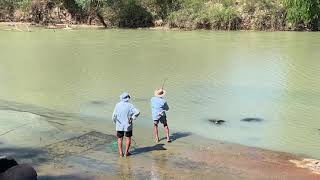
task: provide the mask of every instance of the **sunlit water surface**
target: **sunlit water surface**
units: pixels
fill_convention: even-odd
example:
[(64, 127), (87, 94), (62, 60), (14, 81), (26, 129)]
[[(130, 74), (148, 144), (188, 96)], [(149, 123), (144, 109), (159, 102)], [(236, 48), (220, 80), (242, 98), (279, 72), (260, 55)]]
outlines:
[[(270, 32), (224, 32), (202, 31), (186, 32), (139, 30), (56, 30), (34, 29), (33, 32), (0, 31), (0, 99), (3, 100), (46, 108), (61, 112), (78, 114), (92, 117), (92, 123), (111, 120), (111, 114), (121, 92), (128, 91), (132, 96), (132, 102), (143, 112), (135, 126), (152, 127), (151, 115), (149, 102), (155, 88), (160, 87), (164, 79), (169, 78), (165, 85), (168, 103), (171, 109), (168, 115), (169, 124), (172, 130), (192, 132), (210, 138), (270, 149), (309, 155), (320, 158), (320, 60), (320, 33)], [(223, 119), (225, 123), (219, 126), (209, 123), (208, 119)], [(250, 122), (240, 121), (245, 118), (260, 118), (260, 122)]]

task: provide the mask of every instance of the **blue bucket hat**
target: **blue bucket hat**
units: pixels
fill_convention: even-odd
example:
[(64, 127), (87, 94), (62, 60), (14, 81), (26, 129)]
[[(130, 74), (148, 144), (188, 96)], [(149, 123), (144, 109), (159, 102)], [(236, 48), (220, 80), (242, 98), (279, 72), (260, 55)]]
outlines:
[(131, 97), (130, 97), (129, 93), (125, 92), (120, 95), (120, 100), (123, 101), (128, 102)]

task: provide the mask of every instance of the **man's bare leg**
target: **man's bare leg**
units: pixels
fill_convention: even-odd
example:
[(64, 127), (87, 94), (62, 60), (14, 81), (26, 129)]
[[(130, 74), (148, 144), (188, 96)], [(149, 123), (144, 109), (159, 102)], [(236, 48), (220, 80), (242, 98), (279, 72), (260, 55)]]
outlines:
[(118, 138), (118, 148), (119, 156), (122, 157), (123, 156), (122, 145), (122, 139), (124, 138)]
[(125, 155), (128, 156), (129, 156), (129, 150), (131, 143), (131, 137), (126, 137), (126, 148)]
[(166, 132), (167, 142), (171, 142), (169, 134), (169, 128), (167, 124), (164, 128)]
[(154, 132), (155, 142), (158, 143), (159, 142), (158, 131), (158, 125), (154, 124)]

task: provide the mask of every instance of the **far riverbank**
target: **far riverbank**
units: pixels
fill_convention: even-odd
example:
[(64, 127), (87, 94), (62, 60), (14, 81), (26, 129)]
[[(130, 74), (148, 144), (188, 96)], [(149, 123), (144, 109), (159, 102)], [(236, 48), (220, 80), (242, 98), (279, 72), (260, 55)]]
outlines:
[(208, 0), (180, 0), (174, 1), (170, 0), (158, 1), (142, 0), (120, 1), (99, 1), (77, 0), (69, 1), (47, 0), (40, 1), (34, 0), (21, 0), (17, 1), (8, 1), (0, 2), (0, 21), (15, 22), (19, 21), (24, 22), (29, 22), (48, 26), (59, 24), (77, 24), (100, 25), (106, 28), (114, 27), (125, 28), (165, 27), (192, 30), (202, 29), (211, 30), (247, 30), (270, 31), (320, 31), (320, 7), (318, 1), (303, 1), (298, 3), (292, 0), (269, 0), (265, 1), (251, 0), (235, 0), (237, 1), (223, 0), (216, 1)]
[[(107, 27), (107, 28), (102, 25), (98, 25), (78, 24), (54, 24), (50, 25), (36, 24), (28, 22), (0, 22), (0, 30), (11, 31), (25, 31), (25, 32), (29, 31), (31, 32), (33, 27), (34, 28), (40, 28), (56, 30), (67, 30), (88, 29), (99, 29), (103, 30), (114, 29), (133, 29), (131, 28)], [(150, 30), (171, 31), (179, 31), (183, 32), (188, 31), (202, 31), (200, 30), (209, 31), (215, 31), (219, 32), (228, 31), (226, 30), (217, 30), (199, 29), (195, 29), (179, 28), (175, 27), (175, 28), (164, 25), (166, 26), (158, 26), (146, 27), (132, 28), (135, 29)], [(293, 31), (287, 30), (262, 30), (265, 32), (291, 32)], [(235, 31), (251, 32), (255, 32), (255, 31), (259, 32), (261, 30), (237, 30)], [(310, 32), (312, 31), (306, 30), (303, 32)]]

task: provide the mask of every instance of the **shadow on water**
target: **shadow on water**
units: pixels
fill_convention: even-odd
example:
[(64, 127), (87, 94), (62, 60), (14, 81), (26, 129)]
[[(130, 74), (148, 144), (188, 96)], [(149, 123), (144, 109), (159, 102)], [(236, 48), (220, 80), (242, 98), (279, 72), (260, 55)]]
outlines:
[(155, 144), (157, 145), (145, 147), (139, 148), (134, 149), (131, 153), (134, 155), (138, 154), (151, 152), (154, 151), (158, 151), (167, 150), (164, 146), (164, 144)]
[[(171, 142), (172, 142), (178, 139), (186, 137), (191, 135), (193, 133), (187, 132), (176, 132), (170, 135)], [(166, 137), (161, 137), (159, 141), (166, 140)]]
[(6, 156), (11, 157), (17, 160), (18, 161), (23, 161), (23, 162), (27, 161), (31, 161), (32, 158), (32, 163), (35, 164), (44, 163), (48, 161), (48, 159), (44, 157), (46, 157), (47, 152), (39, 149), (25, 148), (1, 148), (0, 146), (0, 156)]
[(170, 139), (171, 137), (171, 141), (175, 141), (175, 140), (189, 136), (193, 133), (190, 132), (176, 132), (172, 134), (171, 135)]
[(39, 175), (38, 180), (91, 180), (92, 178), (87, 177), (83, 177), (76, 175), (63, 175), (61, 176), (40, 176)]
[(261, 118), (243, 118), (245, 119), (241, 119), (241, 121), (246, 122), (261, 122), (264, 120)]

